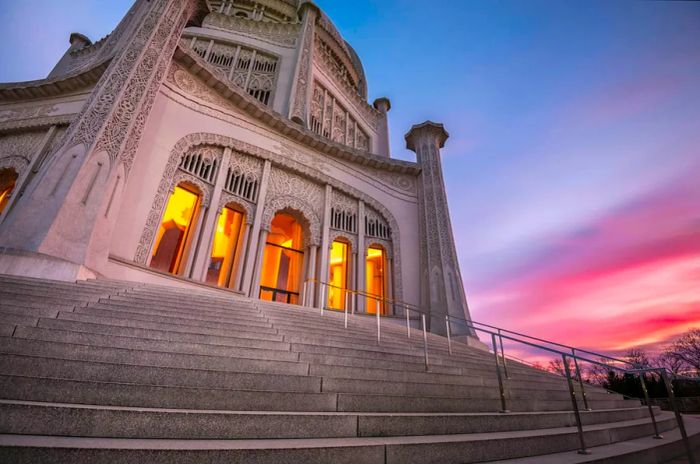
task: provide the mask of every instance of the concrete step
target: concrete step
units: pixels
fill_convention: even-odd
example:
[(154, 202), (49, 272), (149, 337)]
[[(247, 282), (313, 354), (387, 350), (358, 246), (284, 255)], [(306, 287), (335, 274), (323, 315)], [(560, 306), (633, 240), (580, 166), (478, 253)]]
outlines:
[[(0, 435), (0, 457), (13, 462), (109, 462), (192, 463), (197, 462), (220, 463), (228, 462), (285, 463), (343, 463), (389, 464), (438, 463), (443, 464), (484, 462), (492, 458), (514, 458), (525, 455), (550, 453), (554, 451), (571, 451), (576, 449), (578, 440), (574, 427), (564, 427), (531, 431), (501, 432), (497, 434), (469, 434), (396, 437), (329, 438), (264, 440), (160, 440), (148, 439), (134, 440), (99, 438), (53, 437), (20, 435)], [(611, 424), (592, 425), (585, 428), (585, 437), (591, 443), (599, 446), (646, 434), (651, 426), (644, 420), (633, 420)]]
[[(115, 348), (26, 339), (10, 338), (9, 334), (0, 338), (0, 353), (50, 357), (65, 359), (128, 364), (132, 365), (164, 367), (191, 369), (204, 369), (228, 372), (240, 372), (303, 375), (308, 374), (309, 365), (303, 362), (287, 361), (264, 360), (239, 357), (197, 355), (143, 350), (139, 350), (132, 348)], [(15, 326), (10, 326), (13, 331)]]
[[(3, 303), (0, 303), (0, 312), (9, 314), (13, 314), (26, 316), (55, 318), (58, 314), (59, 310), (58, 308), (51, 308), (44, 306), (39, 306), (11, 305)], [(63, 306), (60, 310), (67, 311), (72, 311), (74, 307)]]
[[(526, 428), (537, 429), (576, 426), (573, 413), (447, 414), (374, 414), (290, 412), (255, 412), (116, 407), (0, 400), (0, 433), (39, 435), (122, 438), (201, 439), (307, 438), (356, 437), (460, 434), (513, 431)], [(589, 412), (582, 414), (582, 422), (587, 425), (647, 418), (646, 408)]]
[(289, 350), (290, 344), (279, 341), (280, 336), (273, 334), (258, 334), (254, 336), (245, 337), (245, 333), (238, 333), (227, 336), (221, 336), (204, 334), (124, 327), (114, 325), (79, 322), (62, 319), (41, 319), (38, 324), (39, 327), (90, 333), (122, 336), (158, 340), (163, 340), (231, 346), (239, 346), (257, 348)]
[(264, 317), (248, 312), (230, 311), (225, 314), (219, 314), (197, 310), (193, 310), (189, 311), (185, 309), (177, 310), (165, 309), (161, 307), (135, 307), (119, 304), (114, 304), (106, 302), (111, 300), (101, 300), (100, 302), (90, 303), (85, 308), (115, 311), (123, 311), (129, 313), (147, 314), (171, 317), (176, 317), (194, 320), (214, 322), (248, 323), (250, 325), (262, 325), (268, 327), (272, 326)]
[(60, 312), (57, 320), (62, 320), (115, 326), (159, 330), (170, 332), (228, 336), (232, 335), (239, 338), (249, 338), (272, 339), (280, 342), (283, 338), (273, 329), (263, 327), (247, 326), (240, 326), (240, 330), (235, 330), (187, 325), (171, 323), (154, 322), (137, 319), (126, 319), (116, 314), (111, 317), (95, 315), (89, 312), (72, 313), (68, 312)]
[(67, 331), (37, 327), (26, 327), (20, 326), (15, 330), (14, 337), (19, 338), (96, 346), (176, 353), (250, 358), (257, 359), (267, 359), (281, 361), (298, 361), (298, 353), (281, 350), (234, 347), (229, 346), (143, 339), (128, 337)]
[(94, 308), (77, 308), (74, 312), (99, 316), (128, 319), (149, 322), (157, 322), (184, 325), (182, 326), (217, 328), (227, 328), (233, 330), (247, 330), (252, 329), (269, 333), (277, 333), (276, 329), (272, 329), (270, 324), (263, 322), (256, 322), (242, 321), (234, 323), (230, 322), (222, 322), (214, 320), (200, 320), (192, 318), (161, 315), (149, 314), (148, 310), (143, 310), (139, 308), (123, 309), (110, 309), (110, 310)]
[(0, 373), (13, 376), (34, 377), (148, 385), (224, 388), (236, 390), (272, 391), (285, 392), (321, 392), (321, 378), (307, 375), (299, 376), (264, 373), (225, 372), (202, 369), (189, 369), (162, 367), (136, 365), (90, 361), (59, 359), (61, 358), (5, 354), (0, 360)]

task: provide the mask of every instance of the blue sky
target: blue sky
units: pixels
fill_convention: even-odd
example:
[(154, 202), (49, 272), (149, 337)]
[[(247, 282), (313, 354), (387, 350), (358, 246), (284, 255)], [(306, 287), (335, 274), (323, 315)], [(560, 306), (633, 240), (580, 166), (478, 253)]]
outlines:
[[(368, 79), (370, 101), (382, 95), (392, 100), (390, 119), (393, 157), (413, 160), (402, 139), (411, 125), (429, 119), (444, 123), (451, 136), (443, 153), (446, 183), (465, 285), (475, 318), (546, 335), (552, 333), (549, 314), (573, 337), (581, 321), (560, 315), (561, 309), (592, 294), (591, 287), (579, 288), (581, 278), (603, 263), (617, 263), (588, 283), (604, 293), (589, 303), (614, 308), (615, 321), (600, 314), (587, 325), (612, 324), (641, 311), (630, 298), (649, 273), (624, 274), (632, 263), (680, 273), (672, 281), (643, 286), (656, 292), (644, 301), (671, 300), (683, 294), (682, 302), (644, 307), (649, 322), (634, 332), (654, 332), (659, 343), (696, 323), (696, 316), (662, 323), (651, 317), (659, 314), (700, 314), (700, 295), (687, 290), (700, 282), (700, 191), (694, 187), (700, 176), (700, 2), (582, 1), (508, 1), (318, 0), (319, 4), (362, 58)], [(0, 41), (0, 82), (43, 78), (66, 49), (69, 32), (81, 32), (96, 40), (109, 32), (131, 4), (128, 0), (41, 0), (21, 2), (2, 0)], [(649, 341), (629, 334), (606, 347), (612, 350)], [(544, 302), (534, 294), (556, 287), (559, 298)], [(576, 342), (598, 347), (604, 342), (589, 334)]]

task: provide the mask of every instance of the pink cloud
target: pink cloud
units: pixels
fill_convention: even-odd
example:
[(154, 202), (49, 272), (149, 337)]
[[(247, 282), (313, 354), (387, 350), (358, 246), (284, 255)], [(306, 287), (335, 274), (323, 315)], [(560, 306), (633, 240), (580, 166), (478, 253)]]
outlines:
[(697, 172), (689, 172), (674, 182), (604, 215), (583, 228), (560, 236), (548, 238), (538, 253), (517, 267), (494, 277), (471, 293), (472, 312), (476, 319), (576, 346), (612, 352), (619, 352), (637, 346), (657, 346), (693, 327), (700, 326), (700, 183)]

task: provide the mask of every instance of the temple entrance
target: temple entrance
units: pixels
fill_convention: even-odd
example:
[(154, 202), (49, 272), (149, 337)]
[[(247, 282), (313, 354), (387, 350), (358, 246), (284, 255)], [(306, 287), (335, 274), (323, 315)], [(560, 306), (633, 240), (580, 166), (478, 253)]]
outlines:
[(176, 186), (168, 201), (155, 242), (154, 249), (150, 265), (152, 268), (171, 273), (178, 274), (182, 268), (184, 255), (193, 227), (193, 222), (200, 199), (199, 195), (181, 186)]
[(378, 306), (381, 314), (386, 314), (386, 281), (385, 277), (386, 257), (385, 251), (381, 246), (374, 246), (368, 247), (366, 261), (366, 291), (368, 295), (366, 299), (366, 312), (370, 314), (376, 314)]
[(341, 310), (344, 310), (347, 301), (348, 275), (349, 244), (343, 241), (335, 240), (332, 244), (330, 256), (329, 280), (330, 286), (328, 292), (328, 302), (329, 308)]
[(260, 298), (264, 300), (297, 304), (299, 299), (299, 289), (301, 281), (301, 274), (304, 254), (302, 250), (303, 243), (302, 236), (302, 227), (293, 216), (283, 213), (278, 213), (272, 220), (270, 230), (268, 235), (263, 258), (260, 284)]
[(18, 173), (13, 169), (10, 168), (0, 169), (0, 214), (2, 214), (4, 210), (10, 199), (11, 194), (15, 187), (18, 176)]
[(206, 275), (206, 282), (223, 287), (232, 287), (236, 267), (240, 265), (240, 254), (239, 245), (245, 214), (229, 207), (224, 207), (222, 211), (215, 229), (209, 262)]

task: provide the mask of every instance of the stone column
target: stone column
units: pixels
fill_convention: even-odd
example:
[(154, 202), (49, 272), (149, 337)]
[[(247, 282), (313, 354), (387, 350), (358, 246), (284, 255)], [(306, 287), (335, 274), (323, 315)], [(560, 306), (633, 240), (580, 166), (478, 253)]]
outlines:
[[(0, 239), (0, 248), (6, 248), (0, 259), (0, 272), (8, 272), (70, 280), (94, 276), (107, 264), (112, 232), (117, 215), (104, 215), (110, 199), (110, 188), (119, 174), (126, 180), (144, 128), (184, 27), (200, 4), (198, 0), (139, 0), (103, 46), (112, 53), (111, 61), (81, 111), (71, 124), (61, 144), (47, 161), (3, 223)], [(54, 273), (48, 276), (40, 269), (49, 263), (44, 255), (49, 255)], [(113, 200), (112, 208), (119, 208), (122, 188)]]
[(255, 215), (249, 237), (249, 242), (246, 254), (245, 266), (242, 284), (240, 290), (247, 294), (248, 296), (252, 296), (252, 282), (254, 274), (255, 259), (262, 222), (262, 219), (268, 187), (271, 167), (271, 162), (267, 159), (264, 163), (257, 203), (256, 206)]
[[(357, 250), (352, 250), (351, 257), (350, 267), (350, 271), (349, 275), (350, 279), (349, 286), (351, 290), (356, 291), (357, 289), (357, 255), (358, 257)], [(351, 295), (350, 302), (351, 306), (347, 309), (352, 312), (356, 312), (358, 298), (357, 294), (353, 292)]]
[(311, 245), (308, 247), (307, 270), (306, 280), (310, 282), (306, 288), (308, 292), (308, 296), (306, 298), (306, 306), (314, 307), (314, 300), (315, 290), (317, 286), (315, 282), (311, 282), (316, 278), (317, 252), (318, 247), (315, 245)]
[[(325, 191), (325, 200), (321, 234), (321, 251), (320, 268), (318, 274), (318, 278), (321, 282), (328, 283), (330, 246), (331, 246), (329, 238), (330, 226), (332, 187), (327, 183)], [(318, 295), (316, 299), (316, 307), (320, 308), (322, 304), (325, 304), (323, 294), (327, 294), (327, 288), (325, 291), (323, 286), (319, 285), (317, 288)]]
[(203, 238), (202, 231), (203, 222), (208, 213), (211, 208), (202, 203), (196, 216), (196, 224), (193, 229), (189, 233), (184, 246), (185, 254), (182, 258), (186, 260), (186, 264), (184, 268), (180, 264), (180, 270), (179, 274), (190, 278), (192, 275), (194, 260), (197, 254), (197, 250)]
[(388, 113), (391, 108), (391, 104), (389, 99), (385, 97), (380, 97), (374, 101), (373, 106), (376, 109), (383, 115), (379, 122), (379, 127), (377, 139), (375, 147), (375, 153), (379, 155), (389, 157), (390, 153), (389, 127), (388, 124)]
[[(357, 262), (356, 269), (356, 290), (360, 292), (366, 292), (366, 278), (365, 274), (366, 268), (365, 232), (365, 205), (363, 201), (359, 201), (358, 206), (358, 245), (356, 253), (356, 258)], [(363, 313), (365, 312), (365, 298), (359, 295), (357, 298), (356, 312)]]
[[(247, 250), (250, 233), (250, 224), (246, 222), (243, 225), (243, 238), (241, 246), (239, 251), (236, 256), (237, 263), (236, 270), (232, 288), (238, 291), (240, 290), (242, 276), (243, 274), (243, 269), (245, 262), (245, 254)], [(236, 265), (235, 260), (232, 265)]]
[[(440, 150), (449, 136), (443, 126), (429, 121), (419, 125), (414, 125), (406, 135), (407, 148), (415, 152), (422, 171), (419, 182), (419, 217), (421, 244), (420, 273), (422, 285), (421, 290), (421, 306), (430, 310), (430, 331), (442, 334), (446, 332), (444, 319), (446, 314), (456, 317), (470, 320), (470, 316), (463, 285), (450, 220), (441, 164)], [(472, 330), (468, 335), (474, 335)]]
[(226, 147), (223, 152), (213, 190), (212, 191), (209, 209), (203, 223), (202, 240), (198, 247), (192, 274), (192, 278), (199, 280), (204, 280), (210, 257), (212, 244), (218, 221), (222, 211), (219, 205), (223, 188), (226, 180), (227, 169), (231, 155), (231, 148)]
[(313, 59), (314, 52), (315, 28), (316, 20), (320, 13), (317, 7), (312, 2), (303, 2), (300, 7), (300, 14), (302, 18), (300, 37), (298, 41), (299, 47), (297, 51), (297, 60), (290, 93), (289, 110), (289, 116), (291, 120), (300, 124), (305, 127), (308, 127), (308, 109), (311, 96)]
[(259, 298), (259, 290), (261, 278), (261, 271), (263, 258), (266, 244), (266, 240), (269, 232), (265, 229), (260, 231), (256, 253), (255, 263), (254, 270), (254, 276), (250, 292), (250, 296), (254, 298)]

